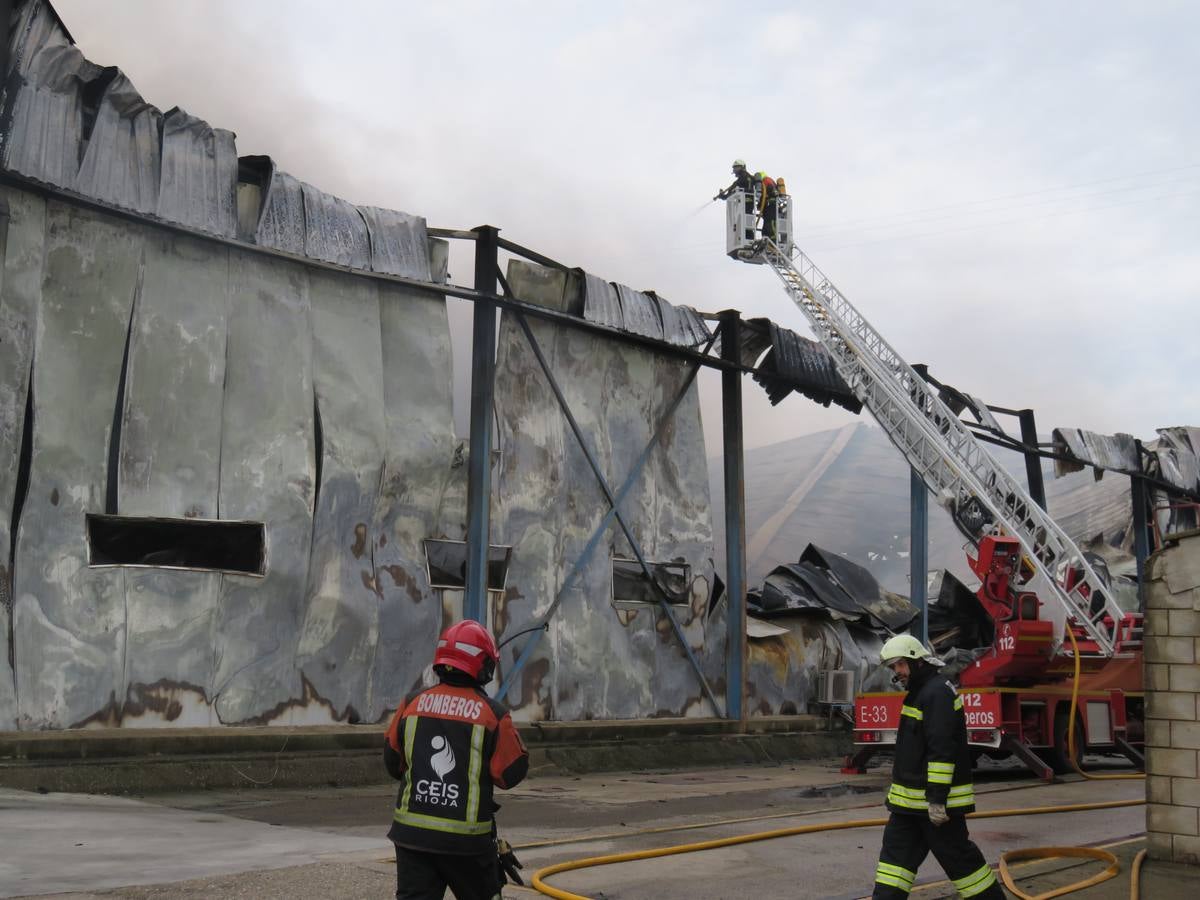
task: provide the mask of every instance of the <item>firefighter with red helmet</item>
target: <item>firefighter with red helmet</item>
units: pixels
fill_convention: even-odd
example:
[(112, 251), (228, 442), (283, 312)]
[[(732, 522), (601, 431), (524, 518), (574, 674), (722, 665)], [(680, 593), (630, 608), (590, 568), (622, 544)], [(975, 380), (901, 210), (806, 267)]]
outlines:
[(481, 688), (492, 679), (499, 656), (492, 634), (476, 621), (468, 620), (449, 626), (439, 638), (433, 665), (440, 683), (408, 698), (397, 710), (386, 732), (384, 762), (390, 774), (402, 782), (389, 835), (396, 847), (397, 900), (441, 900), (448, 886), (458, 900), (499, 900), (502, 882), (501, 864), (516, 862), (510, 852), (500, 855), (494, 838), (493, 787), (512, 788), (526, 776), (529, 756), (507, 711)]
[(892, 781), (886, 800), (890, 815), (884, 831), (872, 900), (903, 900), (908, 897), (921, 864), (931, 851), (951, 880), (960, 897), (984, 900), (1002, 900), (1006, 896), (977, 846), (970, 839), (964, 815), (974, 810), (972, 767), (962, 700), (951, 683), (937, 673), (942, 664), (916, 637), (904, 634), (891, 637), (881, 648), (881, 662), (892, 670), (896, 679), (906, 691), (895, 745)]

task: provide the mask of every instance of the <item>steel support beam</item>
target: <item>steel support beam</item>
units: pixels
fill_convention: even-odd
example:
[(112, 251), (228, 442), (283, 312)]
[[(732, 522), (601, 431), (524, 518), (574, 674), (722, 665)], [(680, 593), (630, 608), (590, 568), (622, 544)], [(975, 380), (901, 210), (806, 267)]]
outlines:
[[(500, 699), (507, 695), (519, 674), (524, 669), (545, 632), (549, 622), (577, 580), (616, 516), (617, 510), (634, 485), (638, 482), (647, 462), (671, 423), (677, 410), (689, 392), (702, 364), (698, 362), (691, 367), (681, 388), (658, 423), (652, 436), (616, 493), (615, 502), (595, 529), (550, 606), (538, 619), (534, 627), (542, 626), (525, 642), (511, 670), (506, 674), (499, 688), (493, 696)], [(715, 340), (715, 334), (704, 347), (703, 354), (706, 356)]]
[(0, 0), (0, 81), (7, 80), (11, 34), (11, 22), (13, 10), (13, 0)]
[[(490, 541), (491, 456), (493, 433), (493, 408), (496, 350), (497, 310), (495, 304), (481, 299), (473, 305), (472, 371), (468, 470), (466, 586), (463, 603), (463, 617), (487, 624), (487, 584)], [(474, 289), (481, 294), (496, 293), (498, 260), (498, 229), (491, 226), (476, 227)]]
[[(726, 555), (727, 636), (726, 691), (726, 716), (745, 725), (746, 637), (746, 543), (745, 520), (744, 443), (741, 373), (734, 368), (722, 371), (722, 416)], [(739, 362), (741, 315), (736, 309), (720, 312), (721, 355), (726, 361)]]
[[(1023, 453), (1025, 463), (1030, 497), (1044, 510), (1048, 510), (1040, 455), (1035, 452), (1027, 452)], [(1027, 447), (1038, 448), (1038, 438), (1033, 409), (1024, 409), (1017, 412), (1021, 434), (1022, 443)]]
[(1134, 533), (1134, 546), (1139, 604), (1139, 609), (1145, 612), (1144, 581), (1146, 563), (1150, 553), (1149, 493), (1144, 479), (1137, 476), (1130, 476), (1132, 512), (1132, 525)]
[(927, 597), (928, 545), (928, 490), (920, 474), (910, 468), (910, 599), (920, 612), (919, 618), (913, 625), (914, 635), (927, 645), (929, 640)]

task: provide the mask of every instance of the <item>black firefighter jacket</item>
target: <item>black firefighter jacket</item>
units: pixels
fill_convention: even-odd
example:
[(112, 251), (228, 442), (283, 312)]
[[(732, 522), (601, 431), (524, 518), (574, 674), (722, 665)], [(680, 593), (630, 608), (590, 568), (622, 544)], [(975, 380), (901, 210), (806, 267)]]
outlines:
[(887, 808), (896, 813), (926, 815), (930, 803), (945, 805), (950, 815), (963, 815), (974, 810), (971, 754), (969, 749), (963, 703), (952, 684), (935, 671), (915, 673), (903, 702), (896, 743), (892, 782), (887, 797)]
[(529, 756), (507, 711), (472, 681), (449, 680), (412, 696), (396, 712), (386, 732), (384, 758), (389, 774), (402, 781), (389, 835), (394, 843), (425, 852), (470, 855), (487, 853), (492, 846), (493, 787), (512, 788), (526, 776)]

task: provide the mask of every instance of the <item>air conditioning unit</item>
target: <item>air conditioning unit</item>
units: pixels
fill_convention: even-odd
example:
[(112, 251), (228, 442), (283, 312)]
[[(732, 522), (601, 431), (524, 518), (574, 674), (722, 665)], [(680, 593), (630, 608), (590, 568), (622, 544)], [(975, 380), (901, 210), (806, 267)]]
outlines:
[(817, 682), (817, 702), (822, 704), (837, 705), (846, 705), (854, 703), (855, 683), (855, 673), (851, 670), (826, 670), (818, 673)]

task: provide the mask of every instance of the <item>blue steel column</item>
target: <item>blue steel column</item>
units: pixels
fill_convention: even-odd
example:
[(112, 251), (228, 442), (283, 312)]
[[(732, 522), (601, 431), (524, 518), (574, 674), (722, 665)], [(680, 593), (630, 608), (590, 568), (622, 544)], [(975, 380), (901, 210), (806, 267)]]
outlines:
[(1144, 578), (1146, 562), (1150, 553), (1149, 544), (1148, 493), (1144, 479), (1136, 476), (1130, 478), (1133, 521), (1135, 557), (1139, 604), (1140, 611), (1144, 612)]
[[(1041, 460), (1037, 455), (1028, 452), (1024, 454), (1029, 490), (1031, 497), (1041, 509), (1046, 510), (1047, 506)], [(1025, 409), (1018, 412), (1022, 443), (1029, 447), (1036, 447), (1038, 443), (1038, 437), (1033, 409)]]
[(913, 624), (913, 633), (924, 643), (928, 643), (927, 579), (928, 561), (928, 489), (916, 469), (910, 469), (910, 599), (920, 612), (919, 621)]
[[(727, 576), (727, 678), (726, 717), (746, 724), (744, 701), (746, 668), (746, 607), (744, 460), (743, 449), (742, 373), (734, 368), (722, 371), (724, 491)], [(740, 313), (734, 309), (721, 312), (721, 355), (724, 360), (740, 363)]]
[[(468, 472), (468, 517), (466, 586), (463, 605), (463, 617), (486, 623), (488, 562), (490, 539), (490, 467), (493, 430), (493, 410), (497, 308), (494, 303), (477, 299), (473, 306), (472, 372)], [(476, 227), (474, 289), (486, 293), (495, 295), (497, 288), (498, 256), (498, 229), (491, 226)]]

